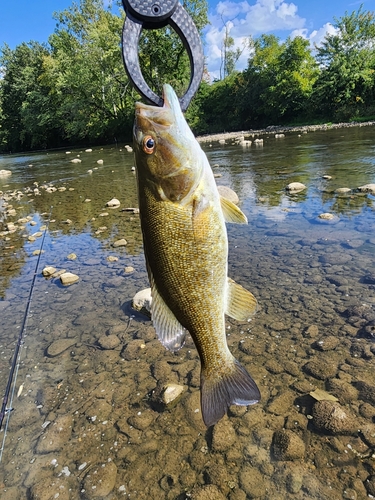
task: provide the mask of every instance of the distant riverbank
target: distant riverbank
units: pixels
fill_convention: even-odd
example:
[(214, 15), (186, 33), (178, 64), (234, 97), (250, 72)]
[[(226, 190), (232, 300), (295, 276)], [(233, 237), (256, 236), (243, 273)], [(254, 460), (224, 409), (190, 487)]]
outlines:
[(320, 130), (330, 130), (340, 128), (362, 127), (367, 126), (375, 126), (375, 120), (364, 122), (359, 123), (357, 122), (340, 123), (296, 126), (272, 126), (262, 129), (251, 129), (246, 131), (228, 132), (209, 134), (197, 137), (198, 142), (206, 142), (235, 139), (240, 136), (249, 137), (253, 137), (263, 135), (278, 134), (282, 133), (297, 132), (305, 133)]

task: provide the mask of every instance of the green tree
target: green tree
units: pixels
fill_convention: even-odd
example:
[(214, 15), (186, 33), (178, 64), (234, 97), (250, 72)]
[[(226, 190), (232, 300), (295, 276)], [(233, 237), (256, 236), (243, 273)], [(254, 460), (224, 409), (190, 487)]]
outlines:
[(309, 42), (301, 37), (289, 38), (283, 43), (274, 35), (263, 35), (249, 43), (252, 50), (247, 70), (245, 71), (246, 89), (244, 93), (244, 111), (249, 120), (259, 125), (284, 122), (297, 119), (306, 113), (314, 82), (318, 76), (319, 72), (317, 64), (309, 49)]
[(317, 48), (317, 59), (322, 68), (321, 74), (315, 85), (314, 96), (317, 108), (321, 110), (322, 114), (332, 119), (350, 119), (368, 110), (375, 111), (375, 13), (364, 11), (363, 6), (350, 14), (346, 13), (341, 19), (335, 19), (335, 33), (327, 35), (321, 47)]
[(55, 33), (50, 37), (51, 57), (45, 60), (44, 68), (45, 72), (44, 76), (53, 90), (53, 97), (58, 105), (58, 116), (66, 137), (71, 140), (76, 139), (93, 141), (98, 140), (113, 140), (126, 134), (130, 135), (132, 111), (131, 105), (134, 101), (134, 95), (123, 67), (120, 47), (123, 18), (112, 13), (109, 9), (105, 9), (103, 0), (81, 0), (79, 5), (74, 3), (70, 8), (55, 15), (58, 24)]
[[(46, 89), (40, 87), (39, 79), (42, 73), (43, 59), (48, 54), (48, 50), (45, 46), (35, 42), (21, 44), (13, 50), (5, 44), (1, 49), (0, 65), (3, 69), (3, 77), (0, 81), (1, 93), (1, 140), (8, 150), (14, 151), (39, 147), (44, 147), (53, 136), (53, 130), (46, 128), (41, 116), (43, 107), (46, 103)], [(39, 106), (34, 107), (37, 101)]]

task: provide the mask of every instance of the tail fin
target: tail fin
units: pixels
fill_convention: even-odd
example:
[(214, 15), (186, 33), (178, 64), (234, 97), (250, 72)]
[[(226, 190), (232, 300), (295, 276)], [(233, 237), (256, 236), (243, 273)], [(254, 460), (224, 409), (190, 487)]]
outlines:
[(228, 407), (233, 404), (244, 406), (255, 404), (260, 401), (260, 392), (255, 382), (242, 365), (233, 357), (233, 365), (224, 376), (219, 377), (214, 374), (207, 376), (202, 368), (201, 379), (201, 406), (204, 423), (208, 427), (218, 422), (224, 415)]

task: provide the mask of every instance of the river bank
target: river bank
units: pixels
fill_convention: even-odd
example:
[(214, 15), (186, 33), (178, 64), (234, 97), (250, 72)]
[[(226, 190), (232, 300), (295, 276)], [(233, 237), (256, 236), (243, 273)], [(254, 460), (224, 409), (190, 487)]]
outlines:
[(298, 132), (302, 133), (313, 132), (319, 130), (329, 130), (342, 128), (346, 128), (370, 126), (375, 126), (375, 120), (371, 120), (373, 121), (361, 122), (362, 123), (354, 122), (328, 123), (322, 124), (298, 126), (271, 126), (261, 129), (251, 129), (246, 131), (226, 132), (203, 135), (197, 137), (198, 142), (208, 142), (222, 140), (234, 140), (240, 136), (247, 138), (263, 135), (280, 134), (285, 133)]

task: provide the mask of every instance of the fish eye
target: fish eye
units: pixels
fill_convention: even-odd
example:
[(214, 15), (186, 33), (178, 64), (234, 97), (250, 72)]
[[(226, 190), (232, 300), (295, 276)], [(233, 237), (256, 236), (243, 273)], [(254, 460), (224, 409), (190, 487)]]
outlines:
[(152, 154), (154, 152), (155, 148), (155, 140), (149, 135), (147, 136), (145, 136), (143, 140), (143, 148), (144, 152), (148, 154)]

